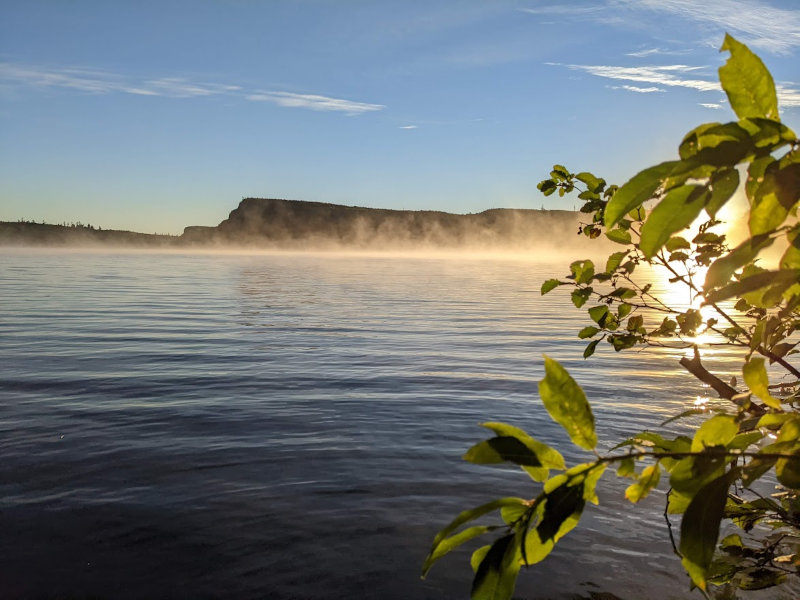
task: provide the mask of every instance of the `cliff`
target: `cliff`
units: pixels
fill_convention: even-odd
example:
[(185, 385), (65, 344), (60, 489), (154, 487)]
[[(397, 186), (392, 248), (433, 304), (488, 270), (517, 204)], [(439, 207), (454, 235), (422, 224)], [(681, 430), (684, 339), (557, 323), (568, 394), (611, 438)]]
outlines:
[(333, 248), (338, 247), (387, 249), (403, 249), (429, 247), (463, 248), (470, 247), (493, 249), (508, 248), (528, 248), (545, 245), (560, 246), (566, 241), (580, 243), (577, 233), (579, 217), (576, 212), (521, 209), (492, 209), (480, 213), (462, 215), (436, 211), (414, 211), (364, 208), (314, 202), (274, 199), (246, 198), (217, 227), (187, 227), (182, 237), (183, 242), (195, 245), (216, 244), (284, 248)]

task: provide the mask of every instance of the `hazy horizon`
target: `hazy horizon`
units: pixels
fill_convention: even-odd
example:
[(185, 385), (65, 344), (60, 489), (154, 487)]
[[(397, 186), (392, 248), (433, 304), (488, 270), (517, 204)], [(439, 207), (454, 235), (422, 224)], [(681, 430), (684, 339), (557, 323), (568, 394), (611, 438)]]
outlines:
[(534, 1), (397, 3), (256, 3), (213, 0), (117, 4), (85, 0), (64, 4), (34, 0), (0, 5), (0, 176), (4, 180), (0, 220), (78, 221), (109, 229), (179, 234), (186, 225), (217, 225), (242, 197), (277, 197), (364, 207), (474, 213), (494, 207), (572, 209), (577, 201), (541, 196), (535, 187), (555, 162), (621, 183), (641, 168), (674, 156), (681, 136), (698, 123), (733, 119), (715, 72), (726, 57), (717, 51), (727, 30), (760, 54), (775, 78), (784, 122), (796, 130), (800, 124), (800, 11), (791, 0), (724, 0), (707, 6), (685, 0), (611, 0), (567, 3)]

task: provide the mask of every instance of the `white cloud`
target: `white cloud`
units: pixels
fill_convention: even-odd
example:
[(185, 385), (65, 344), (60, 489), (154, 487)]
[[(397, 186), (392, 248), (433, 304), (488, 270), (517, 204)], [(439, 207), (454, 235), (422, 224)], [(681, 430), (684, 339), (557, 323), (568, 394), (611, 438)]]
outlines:
[(641, 58), (657, 55), (682, 55), (690, 53), (688, 50), (667, 50), (660, 48), (652, 48), (628, 53), (626, 53), (626, 56)]
[(778, 54), (788, 54), (791, 50), (800, 46), (800, 11), (775, 7), (762, 0), (715, 0), (704, 2), (697, 0), (606, 0), (602, 3), (565, 5), (557, 4), (520, 9), (524, 12), (537, 15), (554, 15), (563, 18), (573, 18), (607, 24), (615, 24), (628, 28), (646, 26), (654, 21), (652, 12), (665, 13), (696, 23), (700, 28), (703, 36), (710, 34), (714, 46), (719, 46), (720, 32), (729, 31), (753, 47), (763, 49)]
[(779, 104), (783, 107), (796, 107), (800, 106), (800, 90), (790, 87), (785, 84), (778, 83), (780, 84), (776, 84), (776, 88)]
[(654, 87), (650, 87), (644, 88), (642, 87), (627, 85), (628, 84), (620, 86), (608, 86), (612, 89), (622, 89), (634, 92), (640, 93), (644, 93), (665, 92), (664, 88)]
[(696, 0), (609, 0), (605, 5), (610, 9), (627, 8), (633, 10), (643, 10), (674, 14), (699, 23), (704, 26), (715, 25), (719, 29), (742, 35), (745, 42), (752, 46), (780, 54), (786, 54), (796, 47), (800, 46), (800, 11), (779, 8), (758, 0), (715, 0), (711, 2), (700, 2)]
[(317, 111), (338, 111), (353, 115), (385, 109), (384, 105), (364, 103), (312, 94), (301, 94), (277, 91), (268, 91), (245, 95), (245, 99), (253, 101), (268, 101), (286, 107), (304, 108)]
[(722, 109), (722, 105), (718, 103), (699, 103), (700, 106), (711, 109)]
[(400, 126), (399, 128), (401, 129), (408, 130), (416, 129), (419, 127), (416, 125), (408, 125), (404, 126)]
[(129, 80), (117, 74), (102, 71), (68, 67), (59, 69), (25, 66), (0, 62), (0, 83), (43, 88), (66, 88), (94, 94), (122, 93), (143, 96), (157, 96), (175, 98), (207, 97), (217, 95), (234, 95), (250, 100), (268, 101), (280, 106), (304, 108), (317, 111), (337, 111), (352, 115), (384, 109), (383, 105), (365, 103), (313, 94), (302, 94), (280, 91), (250, 92), (237, 85), (206, 82), (195, 82), (185, 78), (169, 77), (139, 81)]
[(672, 87), (684, 87), (704, 91), (720, 91), (720, 85), (714, 81), (684, 77), (687, 74), (703, 68), (684, 65), (645, 66), (635, 67), (630, 67), (599, 65), (577, 65), (569, 64), (564, 66), (572, 70), (582, 71), (592, 75), (610, 79), (653, 84)]

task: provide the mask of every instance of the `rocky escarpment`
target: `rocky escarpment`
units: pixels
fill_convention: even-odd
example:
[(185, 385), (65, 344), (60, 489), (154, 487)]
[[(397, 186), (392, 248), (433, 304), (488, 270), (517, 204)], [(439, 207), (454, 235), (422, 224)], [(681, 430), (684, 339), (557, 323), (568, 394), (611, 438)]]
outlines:
[(185, 242), (193, 244), (206, 244), (210, 243), (285, 248), (318, 248), (335, 247), (380, 248), (469, 247), (493, 249), (504, 248), (526, 248), (544, 245), (560, 246), (566, 242), (577, 243), (578, 214), (570, 211), (557, 211), (514, 209), (492, 209), (480, 213), (463, 215), (436, 211), (413, 211), (364, 208), (314, 202), (274, 199), (248, 198), (243, 200), (227, 219), (215, 227), (187, 227), (182, 237)]

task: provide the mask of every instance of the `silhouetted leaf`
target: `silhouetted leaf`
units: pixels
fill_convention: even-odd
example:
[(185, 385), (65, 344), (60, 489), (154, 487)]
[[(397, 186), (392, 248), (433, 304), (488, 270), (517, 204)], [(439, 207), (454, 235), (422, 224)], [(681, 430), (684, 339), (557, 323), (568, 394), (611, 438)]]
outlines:
[(782, 583), (786, 578), (786, 573), (778, 570), (761, 567), (746, 569), (737, 573), (735, 580), (737, 587), (744, 590), (756, 590), (765, 589)]
[(790, 286), (800, 280), (800, 269), (783, 269), (778, 271), (762, 271), (750, 276), (744, 277), (739, 281), (729, 284), (706, 295), (706, 299), (708, 303), (717, 303), (736, 296), (740, 297), (757, 290), (760, 290), (769, 286), (782, 285)]
[(582, 389), (562, 366), (556, 361), (545, 356), (545, 377), (539, 382), (539, 392), (546, 409), (552, 418), (566, 430), (573, 442), (580, 447), (588, 450), (592, 449), (598, 444), (594, 426), (594, 419), (590, 406)]
[(699, 489), (689, 504), (683, 516), (681, 524), (680, 551), (683, 556), (682, 563), (696, 586), (706, 590), (706, 577), (716, 546), (722, 517), (731, 480), (731, 474), (726, 474), (713, 480)]
[(720, 51), (729, 51), (731, 55), (724, 66), (719, 68), (720, 81), (734, 111), (740, 119), (752, 117), (763, 117), (775, 120), (779, 120), (777, 97), (774, 82), (771, 75), (761, 60), (743, 44), (727, 34)]
[(703, 187), (692, 185), (685, 185), (674, 189), (667, 193), (653, 209), (642, 227), (640, 245), (640, 249), (647, 258), (652, 258), (674, 233), (683, 229), (691, 224), (703, 208), (707, 193)]

